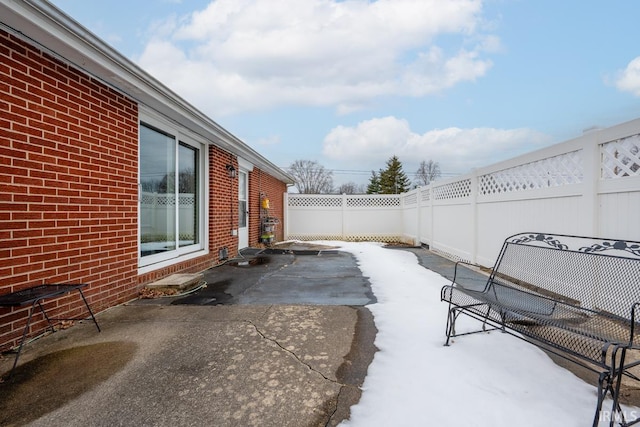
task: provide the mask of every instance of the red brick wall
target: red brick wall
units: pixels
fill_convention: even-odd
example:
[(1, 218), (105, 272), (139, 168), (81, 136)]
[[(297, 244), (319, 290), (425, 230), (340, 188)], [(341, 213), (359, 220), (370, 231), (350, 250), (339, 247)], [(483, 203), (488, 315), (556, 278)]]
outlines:
[[(0, 32), (0, 210), (0, 292), (5, 293), (36, 284), (69, 282), (90, 284), (87, 294), (96, 312), (136, 296), (137, 262), (137, 231), (138, 109), (135, 103), (92, 78), (4, 32)], [(12, 341), (24, 321), (25, 311), (0, 308), (0, 346)], [(81, 302), (75, 295), (48, 303), (68, 315), (80, 312)]]
[(238, 242), (237, 236), (232, 235), (232, 231), (238, 228), (238, 178), (229, 178), (225, 165), (231, 164), (237, 171), (238, 167), (236, 158), (225, 151), (215, 146), (210, 146), (209, 153), (209, 190), (210, 194), (209, 215), (209, 243), (211, 252), (217, 256), (219, 250), (226, 247), (231, 258), (237, 254)]
[(249, 241), (249, 246), (255, 246), (259, 244), (261, 232), (260, 225), (260, 217), (261, 197), (264, 196), (269, 199), (269, 205), (268, 216), (279, 218), (280, 224), (276, 229), (275, 237), (276, 241), (281, 241), (283, 237), (284, 194), (287, 190), (286, 184), (269, 175), (258, 168), (254, 168), (249, 177), (249, 204), (250, 218)]
[[(227, 247), (231, 258), (237, 254), (238, 239), (231, 232), (237, 228), (237, 179), (228, 178), (225, 166), (231, 164), (238, 169), (237, 160), (227, 152), (213, 146), (209, 147), (209, 254), (138, 276), (138, 106), (135, 102), (96, 79), (0, 30), (0, 295), (42, 283), (89, 283), (86, 294), (94, 312), (134, 299), (142, 285), (177, 272), (200, 272), (219, 263), (218, 250)], [(274, 215), (282, 216), (282, 194), (287, 187), (257, 170), (250, 174), (251, 246), (259, 241), (259, 192), (265, 192), (270, 197)], [(28, 309), (0, 308), (0, 349), (16, 343), (24, 326)], [(47, 302), (47, 306), (55, 317), (74, 317), (84, 313), (82, 302), (75, 295)], [(40, 330), (44, 325), (43, 316), (37, 315), (32, 330)]]

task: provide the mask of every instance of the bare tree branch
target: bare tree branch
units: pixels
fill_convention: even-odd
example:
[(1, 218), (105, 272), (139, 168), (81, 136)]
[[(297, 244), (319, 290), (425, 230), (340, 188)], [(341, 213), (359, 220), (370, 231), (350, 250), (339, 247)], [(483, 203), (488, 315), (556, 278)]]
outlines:
[(426, 161), (423, 160), (420, 164), (418, 169), (416, 172), (416, 180), (417, 185), (422, 186), (427, 185), (441, 176), (440, 168), (438, 163), (432, 160)]
[(332, 172), (327, 170), (316, 161), (306, 160), (297, 160), (289, 166), (289, 172), (293, 177), (295, 181), (295, 185), (300, 193), (307, 194), (327, 194), (333, 192), (333, 181)]

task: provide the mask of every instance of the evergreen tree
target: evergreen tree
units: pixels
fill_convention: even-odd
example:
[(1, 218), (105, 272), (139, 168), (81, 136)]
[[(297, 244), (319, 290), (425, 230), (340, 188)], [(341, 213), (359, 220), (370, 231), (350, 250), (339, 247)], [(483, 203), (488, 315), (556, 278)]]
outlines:
[(366, 192), (368, 194), (380, 194), (380, 178), (379, 174), (374, 171), (372, 171), (372, 175), (369, 182)]
[(386, 170), (381, 171), (379, 177), (379, 187), (380, 189), (379, 194), (399, 194), (408, 191), (410, 188), (410, 181), (402, 169), (402, 165), (397, 156), (393, 155), (387, 162), (387, 166)]

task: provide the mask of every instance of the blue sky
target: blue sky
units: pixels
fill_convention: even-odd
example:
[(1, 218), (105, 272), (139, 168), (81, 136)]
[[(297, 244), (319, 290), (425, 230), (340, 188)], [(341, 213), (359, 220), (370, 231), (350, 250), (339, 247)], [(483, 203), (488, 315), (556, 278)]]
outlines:
[(372, 170), (380, 170), (391, 156), (397, 155), (410, 178), (424, 159), (438, 162), (445, 178), (581, 135), (587, 127), (607, 127), (640, 117), (640, 28), (637, 24), (640, 8), (638, 0), (375, 0), (112, 0), (108, 1), (56, 0), (52, 3), (124, 54), (278, 166), (285, 168), (296, 160), (314, 160), (334, 173), (334, 183), (367, 183)]

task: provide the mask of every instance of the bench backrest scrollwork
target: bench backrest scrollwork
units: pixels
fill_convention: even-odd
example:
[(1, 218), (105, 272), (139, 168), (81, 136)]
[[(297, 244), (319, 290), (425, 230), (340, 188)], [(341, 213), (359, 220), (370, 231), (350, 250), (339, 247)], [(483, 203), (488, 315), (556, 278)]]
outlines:
[(532, 233), (520, 233), (506, 239), (504, 243), (491, 276), (490, 283), (502, 283), (531, 290), (582, 308), (602, 312), (629, 319), (632, 305), (640, 300), (640, 242), (554, 234)]

